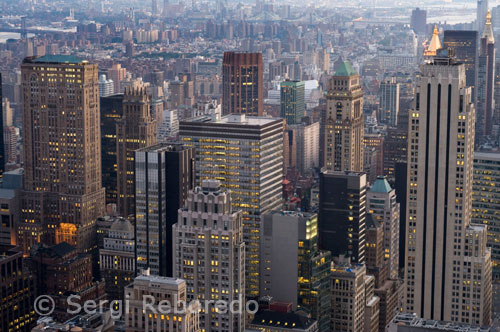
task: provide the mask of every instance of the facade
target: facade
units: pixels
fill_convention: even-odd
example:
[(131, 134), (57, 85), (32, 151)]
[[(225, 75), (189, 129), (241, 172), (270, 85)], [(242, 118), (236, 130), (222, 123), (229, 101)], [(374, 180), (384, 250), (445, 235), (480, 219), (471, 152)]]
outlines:
[(93, 245), (95, 237), (95, 222), (98, 217), (104, 215), (105, 190), (102, 186), (101, 171), (101, 143), (99, 109), (98, 69), (96, 64), (92, 64), (72, 56), (46, 56), (37, 58), (26, 58), (21, 65), (23, 104), (24, 189), (21, 195), (21, 219), (17, 227), (17, 239), (25, 254), (38, 241), (49, 245), (66, 241), (76, 246), (80, 252), (88, 251)]
[(136, 87), (126, 87), (123, 99), (123, 111), (122, 116), (118, 121), (116, 128), (117, 146), (116, 154), (117, 160), (117, 175), (118, 207), (120, 215), (127, 217), (135, 214), (135, 205), (134, 196), (135, 192), (134, 159), (134, 151), (138, 149), (150, 146), (156, 144), (157, 138), (157, 121), (151, 110), (151, 100), (144, 85)]
[(427, 12), (428, 11), (417, 8), (413, 10), (412, 10), (410, 27), (414, 30), (416, 34), (420, 34), (423, 35), (426, 33), (427, 29)]
[(185, 145), (194, 147), (196, 158), (196, 185), (200, 185), (204, 179), (216, 179), (220, 181), (222, 187), (231, 190), (233, 210), (243, 210), (243, 225), (244, 239), (246, 246), (246, 288), (248, 296), (258, 296), (259, 286), (259, 249), (260, 237), (259, 233), (262, 216), (269, 211), (282, 209), (283, 145), (283, 119), (255, 117), (242, 115), (230, 115), (219, 118), (215, 115), (211, 117), (201, 117), (180, 123), (180, 139)]
[[(5, 170), (6, 157), (4, 143), (4, 135), (0, 135), (0, 181), (2, 177)], [(11, 126), (13, 124), (4, 123), (4, 118), (6, 118), (4, 115), (3, 104), (2, 79), (1, 72), (0, 75), (0, 117), (1, 115), (0, 124), (0, 128), (4, 131), (3, 127), (7, 125)]]
[(330, 88), (327, 95), (327, 105), (325, 123), (325, 138), (324, 136), (325, 155), (324, 160), (326, 169), (333, 171), (345, 171), (345, 170), (358, 172), (362, 171), (363, 165), (363, 128), (364, 124), (363, 115), (363, 91), (359, 80), (359, 76), (352, 67), (349, 62), (343, 62), (330, 80)]
[[(16, 243), (16, 232), (15, 227), (19, 220), (20, 215), (19, 200), (19, 195), (20, 191), (15, 189), (7, 189), (1, 188), (0, 191), (0, 245), (10, 245)], [(6, 173), (3, 182), (8, 177), (8, 173)]]
[(100, 98), (101, 135), (101, 153), (102, 175), (102, 183), (106, 191), (106, 205), (111, 203), (118, 204), (117, 174), (118, 169), (117, 164), (117, 134), (116, 136), (117, 121), (121, 118), (123, 111), (123, 94), (114, 95)]
[(497, 241), (500, 230), (500, 155), (497, 153), (488, 153), (476, 152), (474, 155), (472, 194), (472, 222), (476, 224), (488, 226), (488, 245), (491, 249), (492, 261), (493, 280), (497, 282), (500, 278), (500, 246)]
[(463, 63), (465, 65), (466, 85), (472, 87), (472, 102), (475, 102), (476, 90), (476, 69), (478, 57), (478, 31), (451, 30), (444, 30), (443, 47), (452, 49), (457, 62)]
[(223, 87), (222, 92), (223, 96), (222, 109), (222, 114), (227, 115), (233, 113), (257, 116), (263, 116), (263, 62), (261, 53), (245, 53), (225, 52), (224, 55), (222, 68), (223, 74)]
[(121, 64), (118, 63), (114, 63), (111, 68), (107, 70), (107, 78), (108, 76), (111, 81), (112, 79), (114, 86), (114, 90), (113, 88), (114, 93), (122, 93), (124, 89), (121, 89), (121, 84), (122, 80), (124, 80), (127, 74), (127, 73), (126, 69), (121, 67)]
[[(188, 308), (183, 312), (180, 306), (182, 301), (187, 302), (187, 289), (185, 280), (145, 274), (135, 278), (132, 284), (128, 285), (125, 289), (125, 297), (129, 297), (129, 309), (125, 316), (125, 332), (155, 331), (170, 332), (199, 332), (199, 308), (193, 306)], [(161, 313), (160, 302), (167, 300), (172, 310), (165, 310), (165, 313)], [(153, 298), (148, 306), (143, 305), (143, 299), (145, 296)]]
[(135, 263), (135, 254), (134, 227), (127, 219), (121, 218), (116, 218), (107, 233), (109, 233), (103, 239), (103, 243), (99, 250), (99, 266), (101, 275), (105, 282), (106, 293), (109, 300), (123, 300), (123, 289), (133, 281), (136, 272)]
[(108, 80), (104, 74), (100, 75), (98, 83), (99, 83), (99, 96), (102, 97), (106, 97), (114, 94), (114, 84), (112, 80)]
[(352, 259), (352, 261), (360, 264), (365, 262), (365, 240), (366, 197), (367, 185), (366, 174), (362, 173), (346, 172), (331, 172), (327, 171), (320, 174), (320, 185), (319, 220), (318, 224), (319, 234), (319, 243), (321, 249), (330, 251), (334, 257), (344, 254)]
[[(188, 301), (199, 300), (204, 306), (207, 301), (218, 299), (229, 303), (234, 300), (242, 300), (245, 289), (245, 246), (243, 238), (242, 212), (232, 210), (230, 191), (220, 189), (220, 182), (216, 180), (203, 180), (202, 186), (190, 191), (185, 206), (179, 210), (177, 223), (173, 227), (172, 241), (174, 258), (173, 263), (173, 275), (178, 278), (183, 277), (186, 281)], [(207, 331), (228, 331), (243, 332), (245, 325), (245, 314), (236, 312), (216, 313), (210, 310), (215, 306), (211, 305), (208, 311), (200, 312), (200, 329)]]
[[(477, 93), (476, 108), (476, 136), (475, 141), (477, 146), (484, 141), (485, 136), (491, 135), (493, 122), (493, 101), (495, 70), (495, 41), (491, 21), (491, 13), (488, 11), (484, 28), (480, 41), (480, 49), (478, 61)], [(487, 2), (487, 0), (479, 1), (480, 2)]]
[(385, 81), (380, 84), (379, 95), (379, 114), (378, 119), (380, 123), (384, 123), (391, 127), (397, 127), (397, 122), (399, 110), (399, 104), (400, 84), (396, 82), (395, 78), (393, 76), (391, 79)]
[[(479, 327), (477, 325), (464, 323), (458, 323), (450, 321), (439, 321), (420, 318), (414, 313), (401, 313), (394, 317), (388, 325), (386, 331), (389, 332), (436, 332), (440, 331), (447, 332), (451, 332), (459, 330), (465, 332), (470, 332), (477, 331)], [(496, 327), (486, 326), (481, 326), (479, 330), (486, 332), (492, 332), (496, 331)]]
[(374, 183), (367, 192), (366, 203), (368, 212), (372, 217), (383, 225), (384, 233), (384, 241), (383, 245), (384, 251), (384, 259), (388, 261), (389, 275), (389, 279), (398, 279), (399, 275), (399, 255), (400, 213), (400, 206), (397, 202), (395, 189), (391, 188), (385, 177), (381, 176)]
[(290, 81), (288, 80), (281, 83), (280, 87), (281, 105), (280, 117), (286, 120), (287, 124), (292, 125), (301, 123), (301, 121), (305, 114), (305, 81)]
[[(293, 132), (296, 151), (295, 155), (296, 159), (296, 165), (299, 171), (303, 174), (305, 174), (315, 168), (319, 167), (319, 145), (320, 135), (319, 137), (320, 126), (319, 122), (309, 124), (303, 123), (302, 124), (290, 125), (289, 128)], [(292, 143), (290, 150), (294, 148)], [(289, 152), (293, 155), (293, 151)]]
[[(414, 312), (429, 319), (446, 320), (489, 326), (491, 319), (491, 251), (486, 248), (487, 230), (485, 225), (471, 226), (475, 110), (471, 100), (471, 88), (466, 86), (465, 65), (456, 63), (447, 50), (443, 50), (429, 63), (421, 66), (422, 75), (417, 82), (416, 97), (414, 107), (410, 112), (411, 126), (409, 133), (406, 239), (405, 254), (406, 258), (405, 275), (406, 288), (404, 310)], [(465, 306), (463, 301), (469, 301)]]
[(141, 271), (149, 268), (152, 274), (162, 276), (172, 276), (172, 227), (177, 221), (178, 209), (184, 206), (189, 192), (194, 186), (194, 153), (193, 149), (178, 143), (173, 144), (162, 143), (135, 151), (135, 180), (136, 218), (135, 222), (136, 230), (136, 244), (137, 270)]
[(249, 327), (246, 331), (251, 332), (265, 331), (272, 332), (318, 332), (318, 325), (317, 321), (300, 314), (292, 312), (286, 312), (266, 310), (262, 310), (256, 313), (252, 321), (250, 322)]
[(0, 266), (1, 274), (0, 285), (3, 290), (0, 300), (0, 331), (25, 332), (30, 332), (36, 323), (36, 317), (33, 308), (33, 303), (35, 302), (36, 294), (34, 281), (32, 276), (24, 265), (23, 254), (21, 248), (13, 246), (0, 244)]
[(287, 211), (272, 211), (265, 215), (261, 230), (261, 239), (260, 296), (270, 296), (273, 300), (284, 303), (291, 303), (293, 310), (299, 309), (304, 311), (317, 321), (319, 331), (330, 331), (330, 306), (329, 273), (331, 262), (331, 257), (329, 251), (320, 251), (318, 247), (318, 227), (316, 214)]

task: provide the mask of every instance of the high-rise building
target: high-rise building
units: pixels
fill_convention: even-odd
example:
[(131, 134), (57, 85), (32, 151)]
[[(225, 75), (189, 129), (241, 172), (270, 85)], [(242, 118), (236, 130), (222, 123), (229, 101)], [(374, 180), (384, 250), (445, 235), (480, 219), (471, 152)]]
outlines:
[(136, 222), (136, 245), (137, 267), (138, 271), (149, 268), (152, 274), (163, 276), (172, 276), (172, 251), (174, 247), (172, 243), (172, 227), (177, 221), (178, 209), (184, 206), (189, 192), (194, 186), (194, 152), (192, 148), (176, 143), (169, 144), (161, 143), (135, 151), (135, 174), (136, 184), (135, 188)]
[(320, 248), (324, 250), (329, 250), (333, 256), (345, 255), (351, 258), (353, 262), (360, 263), (364, 263), (365, 259), (365, 229), (366, 207), (366, 195), (367, 185), (366, 174), (353, 172), (333, 172), (327, 171), (320, 174), (320, 183), (319, 224), (318, 222)]
[(116, 132), (118, 120), (121, 118), (123, 111), (123, 93), (100, 98), (101, 135), (101, 154), (102, 176), (102, 183), (106, 191), (106, 204), (118, 204), (117, 174), (118, 170), (117, 161), (117, 137)]
[(350, 332), (373, 332), (378, 330), (379, 304), (379, 298), (374, 295), (374, 277), (366, 274), (366, 266), (363, 264), (351, 264), (348, 259), (340, 257), (338, 261), (332, 264), (331, 273), (331, 297), (332, 303), (331, 326), (331, 331)]
[(397, 122), (399, 110), (399, 98), (400, 84), (396, 82), (395, 78), (393, 77), (389, 80), (385, 81), (380, 84), (379, 97), (379, 112), (378, 121), (392, 127), (397, 127)]
[(2, 276), (0, 280), (0, 287), (5, 290), (0, 297), (0, 331), (25, 332), (30, 332), (36, 323), (36, 316), (33, 307), (36, 295), (33, 277), (25, 267), (22, 250), (18, 247), (2, 244), (0, 247), (0, 269), (2, 272)]
[(289, 126), (290, 130), (293, 131), (296, 147), (296, 166), (302, 174), (305, 174), (314, 168), (319, 167), (319, 145), (320, 135), (319, 137), (320, 126), (319, 122), (309, 124), (303, 123)]
[(263, 116), (263, 62), (261, 53), (245, 53), (225, 52), (224, 55), (222, 68), (223, 72), (223, 89), (222, 114), (225, 115), (233, 113), (259, 116)]
[[(129, 310), (125, 312), (125, 331), (132, 332), (152, 331), (153, 330), (165, 332), (200, 332), (199, 325), (199, 308), (186, 305), (187, 297), (187, 288), (185, 280), (146, 274), (135, 277), (134, 281), (125, 288), (125, 297), (129, 299)], [(149, 299), (153, 298), (155, 300), (147, 303), (149, 304), (144, 306), (144, 298)], [(166, 310), (166, 303), (161, 301), (168, 301), (171, 310)]]
[(410, 26), (414, 30), (416, 34), (420, 34), (423, 35), (426, 33), (427, 29), (427, 12), (428, 11), (417, 8), (413, 10), (412, 10)]
[(493, 117), (493, 100), (495, 72), (495, 41), (491, 21), (491, 13), (488, 11), (485, 24), (480, 42), (480, 51), (478, 61), (477, 89), (476, 112), (477, 119), (476, 120), (475, 141), (477, 146), (484, 141), (485, 136), (490, 135), (492, 131)]
[(448, 49), (442, 49), (432, 61), (421, 66), (421, 76), (417, 82), (414, 106), (410, 113), (411, 125), (409, 135), (406, 240), (405, 254), (406, 258), (405, 274), (406, 292), (404, 310), (431, 319), (464, 322), (480, 325), (489, 325), (491, 321), (491, 251), (486, 247), (487, 235), (486, 225), (471, 225), (475, 110), (471, 98), (471, 88), (466, 86), (465, 65), (456, 63)]
[(318, 321), (318, 331), (330, 331), (330, 287), (329, 289), (331, 257), (329, 251), (320, 251), (318, 247), (318, 234), (317, 215), (310, 213), (271, 211), (264, 216), (264, 221), (261, 228), (261, 239), (260, 296), (269, 296), (275, 301), (286, 303), (292, 303), (292, 309), (305, 311), (314, 319)]
[(382, 175), (373, 184), (367, 192), (367, 209), (374, 219), (383, 225), (384, 237), (384, 241), (383, 245), (384, 251), (384, 257), (387, 261), (389, 269), (389, 279), (398, 279), (399, 273), (399, 245), (400, 223), (400, 207), (396, 200), (396, 192)]
[(408, 111), (406, 110), (400, 112), (398, 121), (397, 128), (389, 128), (383, 142), (383, 175), (387, 176), (391, 181), (395, 178), (396, 166), (398, 162), (407, 162), (407, 148), (408, 144), (407, 140), (408, 130), (408, 121), (407, 117)]
[(117, 63), (114, 63), (111, 68), (107, 70), (107, 77), (109, 77), (109, 79), (113, 81), (114, 85), (114, 90), (113, 88), (114, 93), (119, 93), (123, 91), (121, 88), (121, 84), (122, 80), (124, 80), (127, 74), (127, 70), (126, 69), (121, 67), (121, 64)]
[(488, 245), (492, 251), (492, 264), (493, 280), (498, 282), (500, 278), (500, 244), (498, 244), (498, 239), (500, 232), (500, 155), (496, 153), (475, 152), (474, 157), (474, 163), (472, 193), (472, 223), (488, 226)]
[(489, 11), (488, 8), (488, 0), (477, 0), (476, 22), (476, 28), (479, 34), (483, 34), (484, 28), (485, 30), (486, 17)]
[(280, 91), (281, 107), (280, 116), (286, 120), (287, 124), (291, 125), (300, 123), (305, 114), (305, 81), (292, 81), (288, 80), (281, 83), (280, 87)]
[(112, 80), (108, 80), (104, 74), (99, 76), (99, 96), (102, 97), (106, 97), (112, 95), (114, 92), (114, 84)]
[(152, 0), (152, 15), (155, 16), (159, 15), (158, 0)]
[(269, 211), (282, 209), (283, 145), (283, 119), (246, 116), (241, 114), (224, 116), (220, 119), (215, 115), (211, 117), (201, 117), (180, 123), (180, 137), (182, 142), (195, 148), (196, 160), (196, 184), (201, 186), (201, 180), (212, 179), (220, 180), (222, 187), (232, 191), (232, 203), (234, 210), (243, 210), (244, 239), (246, 246), (246, 290), (248, 296), (258, 296), (259, 286), (259, 261), (260, 225), (264, 214)]
[(156, 144), (157, 140), (157, 122), (151, 111), (151, 100), (144, 85), (138, 87), (126, 87), (123, 99), (123, 110), (122, 117), (118, 120), (116, 128), (117, 149), (116, 153), (117, 161), (117, 178), (118, 208), (120, 215), (127, 217), (136, 213), (135, 206), (135, 200), (134, 151), (138, 149), (150, 146)]
[(42, 242), (49, 245), (65, 241), (77, 247), (81, 253), (94, 246), (96, 219), (104, 214), (105, 190), (102, 186), (101, 171), (101, 146), (98, 77), (98, 69), (96, 65), (72, 56), (45, 56), (37, 58), (26, 58), (21, 67), (22, 77), (23, 113), (24, 190), (21, 196), (21, 219), (17, 228), (18, 243), (26, 254), (36, 242)]
[[(4, 135), (0, 135), (0, 180), (2, 179), (4, 171), (5, 171), (5, 163), (6, 155), (5, 157), (4, 139)], [(0, 72), (0, 117), (1, 115), (0, 124), (0, 128), (2, 129), (2, 133), (3, 133), (3, 129), (5, 124), (4, 123), (4, 117), (3, 102), (2, 81), (2, 77)], [(11, 123), (10, 126), (12, 125)]]
[(476, 90), (476, 68), (478, 61), (478, 31), (450, 30), (445, 30), (444, 33), (443, 44), (444, 48), (452, 49), (457, 62), (461, 62), (465, 65), (466, 85), (472, 87), (472, 101), (475, 102)]
[(334, 75), (330, 80), (330, 88), (327, 95), (327, 105), (325, 123), (325, 137), (321, 137), (325, 140), (325, 155), (324, 160), (326, 169), (334, 171), (351, 171), (358, 172), (362, 171), (363, 163), (363, 128), (364, 124), (363, 115), (363, 91), (359, 79), (358, 73), (354, 70), (349, 62), (343, 61)]
[[(234, 300), (243, 300), (245, 289), (245, 245), (243, 241), (242, 211), (233, 211), (230, 192), (220, 188), (220, 182), (216, 180), (203, 180), (202, 186), (190, 191), (185, 206), (179, 210), (177, 223), (173, 227), (173, 236), (172, 241), (174, 248), (173, 273), (174, 277), (183, 277), (186, 281), (188, 301), (198, 300), (205, 304), (214, 299), (218, 299), (229, 303)], [(211, 305), (208, 311), (200, 312), (200, 329), (208, 331), (229, 331), (242, 332), (245, 328), (245, 314), (241, 312), (218, 313), (210, 310), (215, 306)]]
[(103, 239), (103, 243), (99, 250), (99, 266), (101, 275), (105, 282), (106, 293), (109, 300), (123, 300), (123, 291), (124, 287), (131, 283), (134, 279), (136, 270), (135, 265), (135, 256), (134, 227), (131, 222), (124, 218), (116, 218), (107, 233), (109, 233)]

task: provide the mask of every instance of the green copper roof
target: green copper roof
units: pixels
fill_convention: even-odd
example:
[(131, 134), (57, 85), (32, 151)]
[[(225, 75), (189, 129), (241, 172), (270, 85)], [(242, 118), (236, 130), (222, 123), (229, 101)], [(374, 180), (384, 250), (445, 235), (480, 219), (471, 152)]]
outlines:
[(31, 62), (36, 63), (71, 63), (76, 64), (84, 62), (84, 60), (78, 57), (69, 55), (46, 55), (44, 56), (38, 57), (31, 60)]
[(381, 176), (379, 176), (370, 189), (371, 192), (384, 193), (388, 193), (392, 191), (392, 189), (385, 177)]
[(342, 61), (341, 65), (339, 67), (335, 73), (334, 76), (350, 76), (357, 75), (357, 73), (353, 68), (350, 62), (348, 61)]

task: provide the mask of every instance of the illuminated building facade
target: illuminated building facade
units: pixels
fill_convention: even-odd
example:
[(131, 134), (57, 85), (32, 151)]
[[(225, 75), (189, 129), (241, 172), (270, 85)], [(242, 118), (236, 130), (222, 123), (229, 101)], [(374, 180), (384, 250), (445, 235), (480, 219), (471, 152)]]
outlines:
[(332, 78), (330, 80), (330, 88), (327, 95), (327, 104), (325, 121), (324, 144), (324, 160), (326, 169), (334, 171), (343, 171), (345, 170), (359, 172), (363, 171), (363, 130), (364, 126), (363, 113), (363, 92), (360, 82), (358, 73), (354, 70), (349, 62), (342, 62)]
[[(173, 276), (186, 280), (188, 301), (198, 300), (202, 303), (221, 300), (228, 303), (239, 298), (244, 299), (245, 284), (245, 246), (243, 238), (242, 211), (233, 211), (229, 191), (220, 188), (220, 182), (216, 180), (204, 180), (201, 187), (197, 187), (189, 193), (185, 207), (179, 209), (177, 224), (173, 225), (173, 235), (172, 242), (174, 247)], [(208, 305), (209, 312), (201, 311), (200, 316), (200, 329), (207, 331), (227, 331), (242, 332), (245, 328), (245, 314), (236, 312), (219, 313), (212, 311), (213, 305)]]
[(500, 154), (493, 152), (489, 153), (483, 152), (475, 152), (474, 156), (472, 198), (472, 222), (474, 223), (488, 226), (488, 245), (491, 249), (493, 278), (497, 283), (500, 278), (500, 245), (499, 241), (500, 227)]
[(99, 105), (98, 66), (71, 56), (44, 56), (42, 57), (26, 58), (21, 66), (23, 103), (23, 117), (24, 189), (21, 195), (21, 217), (17, 227), (18, 243), (26, 254), (35, 243), (55, 244), (62, 238), (75, 245), (81, 253), (87, 251), (94, 245), (96, 231), (95, 226), (96, 219), (104, 214), (105, 190), (102, 186), (101, 173), (101, 154)]
[(260, 225), (264, 214), (269, 211), (282, 209), (283, 145), (283, 119), (256, 117), (241, 115), (230, 115), (219, 118), (215, 115), (211, 117), (201, 117), (180, 123), (180, 136), (182, 143), (195, 148), (196, 160), (196, 183), (199, 187), (204, 179), (213, 179), (221, 181), (221, 187), (231, 190), (233, 210), (243, 210), (243, 225), (244, 239), (246, 246), (246, 288), (248, 296), (258, 296), (259, 288), (259, 259)]

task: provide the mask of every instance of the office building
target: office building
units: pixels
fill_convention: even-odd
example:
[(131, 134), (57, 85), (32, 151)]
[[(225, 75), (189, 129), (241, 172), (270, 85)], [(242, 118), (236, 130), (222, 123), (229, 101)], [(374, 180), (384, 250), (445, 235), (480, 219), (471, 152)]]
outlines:
[(108, 80), (105, 74), (102, 75), (100, 75), (98, 83), (99, 83), (99, 96), (102, 97), (106, 97), (114, 94), (114, 84), (112, 80)]
[(25, 254), (38, 241), (49, 245), (65, 241), (77, 247), (80, 252), (85, 252), (94, 246), (96, 219), (104, 214), (105, 190), (102, 186), (101, 171), (101, 144), (99, 108), (98, 66), (72, 56), (45, 56), (25, 59), (21, 65), (23, 104), (24, 189), (21, 195), (21, 219), (17, 227), (17, 239)]
[(173, 248), (172, 241), (172, 227), (177, 221), (178, 209), (184, 206), (190, 190), (194, 188), (194, 150), (179, 143), (161, 143), (135, 151), (135, 176), (136, 184), (135, 188), (136, 212), (135, 226), (136, 230), (136, 246), (137, 268), (138, 272), (150, 268), (151, 274), (163, 276), (172, 276), (172, 252)]
[(474, 156), (472, 194), (472, 222), (476, 224), (488, 226), (488, 246), (491, 248), (493, 280), (497, 282), (500, 278), (500, 246), (498, 240), (500, 229), (500, 154), (492, 152), (490, 153), (475, 152)]
[(263, 331), (296, 332), (318, 332), (318, 322), (315, 320), (301, 313), (290, 311), (292, 310), (284, 310), (280, 307), (275, 310), (259, 310), (255, 315), (249, 325), (249, 328), (245, 331), (252, 332)]
[(419, 318), (416, 313), (400, 313), (389, 323), (386, 329), (387, 332), (442, 332), (451, 332), (456, 331), (471, 332), (479, 330), (486, 332), (492, 332), (496, 331), (496, 327), (486, 326), (477, 327), (477, 325), (465, 323), (459, 323), (451, 321), (440, 321), (423, 318)]
[(146, 86), (139, 86), (137, 87), (126, 87), (123, 99), (123, 111), (122, 116), (117, 122), (116, 130), (117, 144), (117, 149), (116, 153), (117, 161), (117, 178), (118, 208), (120, 215), (127, 217), (136, 213), (134, 197), (135, 193), (134, 158), (134, 151), (146, 147), (156, 144), (157, 138), (157, 121), (152, 113), (151, 106), (151, 99), (146, 90)]
[(465, 65), (466, 85), (472, 87), (472, 102), (475, 102), (476, 90), (476, 69), (478, 58), (478, 52), (479, 48), (477, 44), (479, 39), (477, 31), (451, 30), (444, 30), (443, 47), (445, 48), (452, 49), (457, 62), (463, 63)]
[[(320, 126), (319, 122), (309, 124), (303, 123), (289, 126), (290, 130), (293, 131), (296, 147), (295, 153), (296, 161), (296, 165), (299, 171), (303, 174), (305, 174), (315, 168), (319, 167), (319, 145), (320, 135), (319, 137)], [(290, 153), (293, 154), (293, 146), (290, 146)]]
[[(134, 281), (125, 288), (125, 297), (129, 299), (129, 309), (125, 314), (125, 332), (157, 331), (168, 332), (199, 332), (199, 308), (194, 306), (187, 306), (187, 308), (182, 308), (182, 303), (187, 301), (187, 288), (185, 280), (181, 279), (151, 275), (146, 273), (135, 278)], [(170, 310), (161, 309), (160, 302), (166, 300), (169, 302)], [(155, 300), (147, 306), (143, 306), (144, 297), (148, 298), (151, 297)]]
[(100, 273), (105, 282), (106, 293), (109, 300), (123, 300), (123, 289), (132, 282), (135, 276), (135, 250), (134, 227), (126, 218), (116, 218), (107, 232), (103, 239), (103, 244), (99, 248), (99, 263)]
[(227, 115), (233, 113), (257, 116), (263, 116), (263, 62), (261, 53), (245, 53), (225, 52), (224, 55), (222, 68), (223, 74), (223, 85), (222, 92), (223, 96), (222, 107), (222, 114)]
[(414, 107), (410, 112), (411, 126), (409, 136), (406, 238), (405, 254), (406, 258), (405, 275), (406, 287), (404, 309), (430, 319), (463, 322), (479, 325), (489, 325), (491, 321), (491, 250), (486, 248), (487, 232), (486, 225), (471, 225), (475, 110), (471, 98), (471, 88), (466, 86), (465, 66), (456, 62), (447, 50), (443, 48), (433, 61), (421, 66), (422, 76), (418, 79)]
[(24, 265), (23, 253), (19, 247), (8, 245), (0, 244), (0, 266), (1, 274), (0, 285), (3, 290), (0, 300), (0, 331), (25, 332), (30, 332), (36, 323), (36, 316), (33, 307), (36, 296), (36, 292), (33, 277)]
[(384, 138), (383, 145), (383, 175), (387, 176), (391, 181), (395, 178), (396, 168), (396, 164), (399, 162), (407, 162), (407, 149), (408, 143), (407, 139), (408, 131), (408, 122), (407, 117), (401, 116), (404, 113), (408, 114), (406, 110), (405, 112), (400, 112), (397, 128), (388, 128), (387, 134)]
[[(8, 189), (5, 182), (1, 185), (5, 188), (0, 188), (0, 245), (10, 245), (16, 243), (16, 235), (15, 228), (19, 220), (20, 215), (19, 200), (19, 190), (15, 189)], [(6, 176), (8, 179), (8, 174), (6, 171)]]
[(358, 73), (354, 70), (349, 62), (343, 61), (338, 68), (334, 75), (330, 80), (330, 87), (327, 96), (327, 105), (325, 123), (325, 137), (321, 138), (325, 140), (325, 155), (324, 160), (326, 169), (334, 171), (345, 171), (345, 170), (358, 172), (362, 171), (363, 163), (363, 128), (364, 124), (363, 115), (363, 91), (359, 79)]
[(228, 331), (243, 332), (245, 325), (245, 313), (232, 312), (220, 313), (212, 311), (213, 305), (206, 306), (208, 301), (217, 299), (229, 303), (234, 300), (243, 299), (245, 290), (245, 245), (243, 241), (242, 211), (233, 211), (230, 192), (220, 188), (220, 182), (216, 180), (203, 180), (202, 186), (190, 191), (184, 207), (179, 210), (177, 223), (173, 227), (173, 236), (172, 241), (174, 258), (173, 263), (173, 275), (178, 278), (182, 277), (186, 280), (187, 294), (187, 301), (199, 300), (205, 309), (200, 314), (200, 329), (207, 331)]
[(345, 255), (351, 258), (353, 262), (360, 263), (365, 263), (365, 229), (366, 207), (366, 197), (367, 185), (366, 174), (362, 173), (348, 172), (331, 172), (327, 171), (320, 174), (320, 185), (319, 220), (318, 224), (320, 249), (329, 250), (333, 256)]
[(316, 214), (287, 211), (273, 211), (266, 214), (261, 229), (261, 239), (260, 296), (269, 296), (275, 301), (292, 304), (292, 310), (301, 310), (311, 315), (318, 323), (318, 331), (330, 331), (330, 294), (329, 285), (331, 258), (329, 251), (320, 251), (318, 247), (318, 222)]
[(417, 8), (412, 10), (410, 25), (411, 29), (417, 34), (424, 35), (427, 31), (427, 12), (428, 11)]
[(476, 22), (476, 28), (479, 34), (483, 34), (485, 28), (486, 18), (487, 14), (489, 13), (488, 0), (477, 0)]
[(18, 157), (17, 144), (19, 137), (19, 131), (16, 127), (12, 126), (4, 126), (3, 129), (4, 154), (5, 152), (4, 158), (5, 164), (16, 164), (18, 161)]
[(372, 332), (378, 330), (378, 308), (379, 298), (374, 295), (374, 277), (366, 275), (366, 269), (365, 265), (359, 264), (351, 264), (348, 259), (339, 256), (339, 260), (332, 265), (331, 272), (331, 299), (332, 303), (331, 320), (331, 330), (345, 332)]
[(384, 258), (388, 263), (390, 279), (397, 279), (399, 275), (399, 250), (400, 218), (400, 207), (396, 200), (396, 196), (395, 189), (392, 188), (384, 176), (380, 176), (373, 184), (367, 192), (366, 201), (367, 209), (374, 219), (383, 225), (384, 237), (384, 241), (383, 245), (384, 251)]
[(117, 63), (114, 63), (111, 68), (107, 70), (107, 76), (111, 81), (112, 79), (114, 86), (114, 90), (113, 88), (114, 93), (119, 93), (123, 92), (123, 89), (121, 89), (121, 84), (122, 80), (124, 80), (127, 75), (127, 71), (126, 69), (121, 67), (121, 64)]
[(123, 111), (123, 93), (100, 98), (101, 135), (101, 153), (102, 175), (102, 184), (105, 188), (106, 192), (106, 204), (118, 204), (117, 174), (118, 169), (117, 162), (117, 138), (116, 133), (117, 121), (121, 118)]
[[(480, 48), (478, 62), (477, 90), (476, 111), (476, 121), (475, 140), (476, 146), (479, 145), (485, 141), (486, 136), (491, 135), (493, 123), (493, 100), (495, 71), (495, 41), (491, 21), (491, 13), (488, 11), (484, 28), (480, 41)], [(487, 3), (487, 0), (478, 1)]]
[(280, 88), (280, 100), (281, 106), (280, 117), (286, 120), (287, 124), (291, 125), (300, 123), (305, 114), (305, 81), (290, 81), (288, 80), (281, 83)]
[[(0, 135), (0, 180), (2, 179), (5, 169), (6, 157), (4, 143), (4, 135)], [(2, 80), (2, 76), (0, 72), (0, 113), (1, 117), (0, 122), (0, 127), (3, 131), (4, 126), (8, 125), (12, 127), (12, 124), (4, 123), (4, 116), (3, 101)]]
[(233, 210), (243, 210), (243, 229), (246, 248), (246, 288), (248, 296), (258, 296), (259, 284), (259, 261), (260, 225), (264, 214), (269, 211), (282, 209), (283, 145), (283, 119), (246, 116), (242, 114), (224, 116), (220, 118), (215, 115), (211, 117), (204, 116), (180, 123), (180, 138), (184, 144), (194, 147), (196, 156), (196, 184), (201, 186), (201, 180), (212, 179), (220, 180), (222, 187), (231, 190)]
[(390, 79), (385, 81), (380, 84), (379, 95), (379, 114), (378, 119), (379, 123), (387, 124), (388, 126), (393, 127), (397, 127), (397, 122), (399, 110), (399, 104), (400, 84), (396, 82), (395, 78), (393, 77)]

